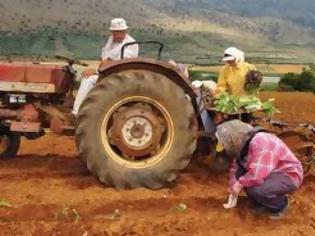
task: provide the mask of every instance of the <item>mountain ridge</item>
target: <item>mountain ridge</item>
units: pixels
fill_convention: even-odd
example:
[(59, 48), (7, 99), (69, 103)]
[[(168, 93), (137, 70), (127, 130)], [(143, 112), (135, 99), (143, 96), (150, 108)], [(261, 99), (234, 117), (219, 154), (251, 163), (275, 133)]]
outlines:
[(70, 0), (1, 0), (0, 5), (0, 54), (41, 54), (50, 56), (61, 51), (60, 48), (66, 48), (66, 53), (78, 58), (98, 58), (100, 47), (105, 43), (108, 25), (111, 18), (116, 17), (124, 17), (130, 25), (130, 33), (139, 40), (148, 39), (160, 40), (166, 44), (166, 56), (185, 61), (191, 61), (197, 57), (218, 55), (226, 47), (232, 45), (237, 46), (248, 52), (249, 56), (266, 57), (291, 58), (291, 60), (313, 60), (315, 29), (315, 2), (308, 0), (301, 0), (297, 3), (292, 0), (281, 1), (271, 0), (157, 0), (139, 0), (135, 1), (121, 0), (84, 0), (80, 1)]

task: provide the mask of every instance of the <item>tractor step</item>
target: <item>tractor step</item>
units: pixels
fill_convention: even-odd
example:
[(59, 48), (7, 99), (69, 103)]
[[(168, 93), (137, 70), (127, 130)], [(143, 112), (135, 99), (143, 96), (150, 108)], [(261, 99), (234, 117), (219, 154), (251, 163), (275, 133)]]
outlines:
[(41, 124), (38, 122), (26, 122), (22, 121), (20, 122), (16, 121), (12, 121), (10, 126), (10, 130), (16, 132), (36, 133), (40, 132), (41, 128)]
[(71, 124), (64, 124), (66, 123), (62, 120), (58, 118), (54, 117), (53, 119), (52, 117), (50, 124), (50, 128), (51, 132), (58, 135), (62, 135), (73, 136), (75, 131), (75, 126)]

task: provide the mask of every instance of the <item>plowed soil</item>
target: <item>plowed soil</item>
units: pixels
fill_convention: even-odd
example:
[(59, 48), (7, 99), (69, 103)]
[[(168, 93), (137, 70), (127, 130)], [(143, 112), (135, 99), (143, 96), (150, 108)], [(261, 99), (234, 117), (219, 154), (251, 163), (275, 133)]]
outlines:
[[(29, 141), (23, 140), (22, 148), (17, 158), (7, 161), (0, 161), (0, 235), (136, 235), (257, 235), (315, 235), (315, 179), (306, 179), (302, 188), (291, 197), (291, 205), (288, 215), (284, 219), (277, 221), (270, 221), (267, 217), (255, 215), (249, 210), (246, 198), (242, 197), (237, 208), (230, 210), (223, 209), (222, 204), (226, 201), (227, 193), (227, 173), (214, 174), (207, 168), (194, 163), (181, 173), (178, 183), (174, 187), (155, 191), (145, 189), (127, 190), (121, 191), (101, 185), (87, 170), (83, 163), (78, 159), (73, 138), (69, 137), (59, 137), (49, 134), (37, 141)], [(263, 97), (275, 97), (282, 113), (278, 117), (284, 120), (303, 122), (307, 121), (315, 123), (315, 96), (311, 94), (291, 93), (263, 93)], [(10, 203), (12, 207), (3, 207), (4, 203)], [(181, 203), (188, 208), (175, 207)]]

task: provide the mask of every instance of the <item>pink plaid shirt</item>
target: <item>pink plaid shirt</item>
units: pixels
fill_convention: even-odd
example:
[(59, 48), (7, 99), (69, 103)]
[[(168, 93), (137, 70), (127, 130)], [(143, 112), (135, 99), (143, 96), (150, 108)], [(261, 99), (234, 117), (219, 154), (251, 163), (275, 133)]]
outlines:
[[(279, 138), (272, 134), (266, 133), (258, 133), (250, 142), (247, 162), (245, 165), (247, 172), (244, 176), (240, 177), (239, 182), (245, 187), (249, 187), (259, 185), (263, 183), (264, 181), (271, 173), (280, 172), (286, 175), (291, 178), (292, 182), (298, 187), (302, 184), (303, 178), (303, 171), (301, 163), (299, 161), (286, 145)], [(235, 159), (230, 170), (230, 190), (236, 181), (235, 174), (237, 166)]]

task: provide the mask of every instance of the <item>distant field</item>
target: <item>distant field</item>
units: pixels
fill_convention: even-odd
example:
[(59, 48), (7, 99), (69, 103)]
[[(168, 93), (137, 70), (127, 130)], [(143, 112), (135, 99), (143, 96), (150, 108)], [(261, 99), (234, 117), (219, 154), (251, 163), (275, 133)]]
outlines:
[[(288, 72), (297, 73), (301, 73), (303, 69), (303, 68), (307, 67), (307, 65), (297, 64), (259, 64), (254, 66), (258, 67), (256, 68), (259, 70), (263, 73), (267, 75), (272, 75), (276, 76), (281, 74), (290, 73)], [(192, 71), (198, 71), (206, 73), (218, 73), (222, 67), (222, 65), (214, 66), (204, 66), (188, 65), (189, 69)], [(92, 67), (96, 67), (99, 65), (100, 61), (94, 60), (81, 60), (88, 64)], [(47, 62), (50, 63), (54, 63), (52, 62)]]
[[(301, 73), (303, 69), (307, 67), (307, 65), (299, 64), (255, 64), (256, 68), (264, 74), (264, 76), (271, 77), (279, 77), (283, 74), (291, 72), (294, 73)], [(191, 65), (187, 65), (191, 73), (195, 72), (199, 74), (203, 74), (206, 78), (209, 74), (216, 77), (223, 65), (207, 66), (203, 66), (195, 65), (189, 64)], [(86, 63), (90, 66), (88, 67), (97, 68), (100, 62), (101, 61), (95, 60), (81, 60)], [(40, 63), (47, 64), (66, 64), (65, 62), (59, 61), (54, 61), (47, 59), (47, 61), (43, 61)], [(18, 57), (14, 60), (18, 61), (29, 62), (38, 62), (38, 60), (32, 58), (26, 59), (28, 58), (23, 58), (17, 59)], [(84, 68), (80, 66), (76, 66), (79, 70), (80, 71), (84, 69)], [(0, 61), (6, 61), (3, 57)]]
[[(297, 64), (258, 64), (254, 66), (256, 66), (258, 70), (265, 74), (283, 74), (291, 72), (294, 73), (301, 73), (303, 69), (303, 68), (307, 67), (307, 65)], [(221, 65), (213, 66), (199, 66), (191, 65), (190, 68), (193, 71), (201, 71), (207, 73), (207, 72), (214, 73), (218, 73), (222, 67)]]
[[(308, 67), (308, 65), (304, 64), (254, 64), (258, 70), (262, 72), (265, 76), (279, 76), (279, 75), (291, 72), (294, 73), (301, 73), (303, 69)], [(37, 58), (36, 56), (32, 57), (15, 55), (9, 56), (1, 56), (0, 54), (0, 61), (5, 61), (9, 59), (11, 60), (22, 61), (33, 61), (35, 62), (42, 61), (42, 63), (63, 63), (60, 61), (57, 62), (50, 58), (42, 59), (44, 58)], [(190, 71), (194, 71), (202, 73), (215, 73), (215, 74), (219, 72), (223, 65), (204, 66), (191, 64), (187, 65)], [(97, 60), (86, 60), (82, 59), (82, 61), (86, 62), (88, 64), (92, 67), (97, 67), (101, 61)]]

